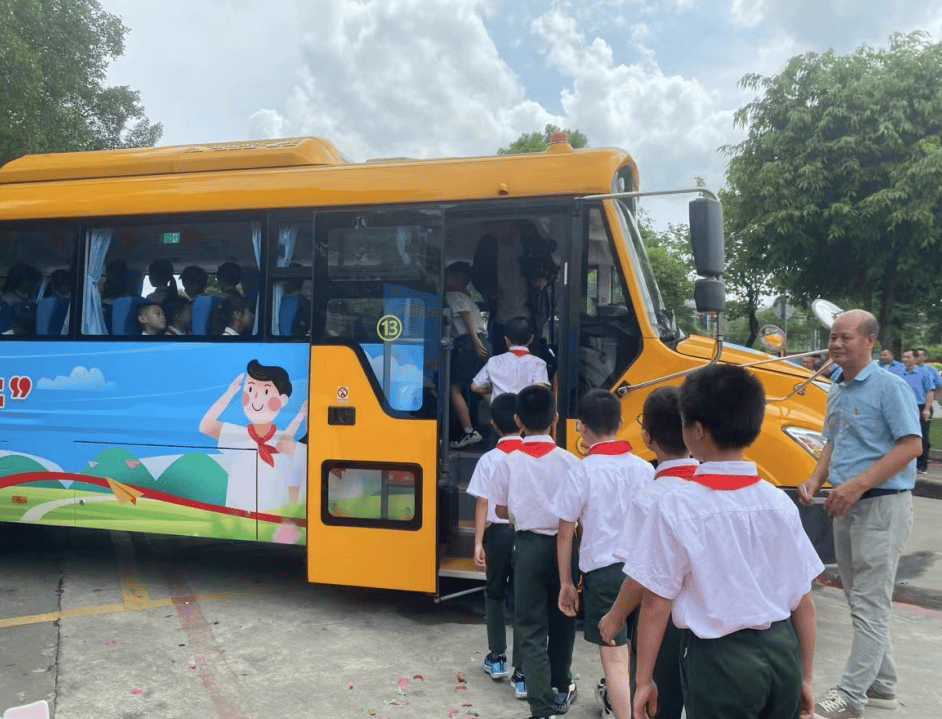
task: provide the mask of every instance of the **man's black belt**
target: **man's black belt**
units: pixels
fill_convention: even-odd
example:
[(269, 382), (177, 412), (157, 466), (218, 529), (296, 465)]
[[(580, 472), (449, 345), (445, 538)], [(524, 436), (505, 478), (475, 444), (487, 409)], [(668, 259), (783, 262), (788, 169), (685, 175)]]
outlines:
[(912, 491), (909, 489), (897, 489), (873, 488), (866, 491), (861, 495), (860, 499), (866, 499)]

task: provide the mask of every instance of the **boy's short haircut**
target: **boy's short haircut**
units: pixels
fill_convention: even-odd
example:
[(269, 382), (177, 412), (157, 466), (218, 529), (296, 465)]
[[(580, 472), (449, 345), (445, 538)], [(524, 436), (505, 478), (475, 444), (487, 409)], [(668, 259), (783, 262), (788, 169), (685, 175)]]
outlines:
[(158, 259), (151, 262), (148, 269), (148, 275), (154, 278), (161, 286), (169, 284), (173, 279), (174, 269), (171, 261), (167, 259)]
[(519, 429), (515, 421), (517, 395), (514, 393), (501, 393), (493, 400), (490, 408), (493, 421), (499, 431), (504, 435), (516, 433)]
[(137, 310), (137, 317), (139, 321), (142, 318), (146, 312), (148, 312), (150, 308), (155, 307), (160, 308), (162, 311), (162, 306), (158, 303), (150, 302), (152, 303), (148, 303), (140, 305)]
[(256, 380), (264, 382), (272, 382), (280, 394), (291, 397), (292, 387), (288, 374), (281, 366), (271, 366), (263, 365), (254, 359), (247, 364), (247, 372), (248, 376)]
[(448, 265), (445, 270), (446, 276), (464, 276), (469, 282), (472, 275), (472, 268), (469, 262), (463, 261), (457, 261)]
[(621, 418), (621, 406), (617, 397), (610, 391), (599, 389), (592, 389), (582, 399), (579, 414), (580, 422), (594, 433), (604, 435), (612, 434), (618, 429)]
[(702, 368), (687, 376), (680, 389), (680, 411), (685, 427), (698, 421), (709, 432), (718, 449), (740, 449), (750, 446), (759, 434), (764, 416), (765, 396), (761, 382), (744, 368), (735, 365), (713, 364)]
[(240, 265), (231, 261), (227, 261), (220, 265), (217, 270), (217, 279), (223, 287), (234, 287), (239, 284), (242, 278), (242, 269)]
[(204, 291), (208, 281), (208, 274), (199, 266), (192, 265), (184, 268), (180, 275), (181, 281), (186, 284), (200, 286)]
[(682, 423), (679, 406), (679, 389), (675, 386), (665, 386), (653, 390), (646, 398), (643, 407), (643, 425), (653, 441), (666, 451), (676, 454), (686, 454), (688, 450), (685, 445), (682, 432)]
[(516, 415), (527, 432), (535, 434), (545, 432), (553, 423), (556, 412), (556, 404), (554, 396), (550, 389), (542, 385), (530, 385), (519, 392), (516, 397)]
[(163, 305), (166, 321), (168, 326), (173, 324), (186, 307), (190, 306), (191, 301), (179, 295), (171, 295), (164, 301)]
[(533, 334), (530, 319), (522, 317), (516, 317), (507, 321), (504, 325), (504, 334), (511, 342), (514, 346), (524, 346), (532, 338)]

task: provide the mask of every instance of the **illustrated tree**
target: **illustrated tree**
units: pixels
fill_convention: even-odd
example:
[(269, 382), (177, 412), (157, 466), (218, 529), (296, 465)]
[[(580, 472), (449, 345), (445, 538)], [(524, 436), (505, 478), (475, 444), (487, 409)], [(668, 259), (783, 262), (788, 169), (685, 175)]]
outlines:
[(163, 133), (160, 123), (151, 124), (145, 116), (138, 92), (126, 86), (105, 86), (107, 63), (123, 54), (127, 28), (118, 17), (104, 11), (97, 0), (0, 0), (0, 164), (26, 153), (90, 150), (154, 145)]
[(542, 152), (548, 147), (551, 136), (555, 133), (564, 132), (568, 134), (570, 145), (574, 148), (586, 147), (588, 143), (587, 136), (579, 130), (561, 129), (555, 125), (547, 124), (543, 132), (524, 133), (508, 146), (499, 148), (496, 154), (516, 154), (536, 152)]
[(846, 55), (808, 53), (791, 59), (781, 73), (772, 77), (746, 75), (740, 85), (761, 95), (737, 112), (736, 121), (749, 132), (743, 143), (724, 148), (729, 155), (728, 188), (736, 197), (737, 231), (752, 263), (774, 276), (774, 281), (801, 303), (820, 296), (872, 310), (881, 323), (881, 344), (889, 341), (900, 303), (928, 303), (937, 298), (942, 276), (942, 98), (937, 82), (942, 72), (942, 44), (931, 44), (923, 33), (893, 35), (886, 50), (863, 46)]

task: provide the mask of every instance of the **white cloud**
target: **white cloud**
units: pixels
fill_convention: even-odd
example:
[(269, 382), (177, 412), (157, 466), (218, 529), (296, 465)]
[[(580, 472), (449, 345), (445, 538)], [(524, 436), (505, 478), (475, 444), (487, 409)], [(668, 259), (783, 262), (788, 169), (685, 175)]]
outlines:
[(98, 391), (108, 389), (112, 389), (116, 386), (114, 382), (107, 382), (102, 372), (99, 368), (88, 369), (81, 366), (76, 366), (69, 376), (58, 375), (55, 379), (41, 378), (38, 383), (38, 389), (59, 390)]

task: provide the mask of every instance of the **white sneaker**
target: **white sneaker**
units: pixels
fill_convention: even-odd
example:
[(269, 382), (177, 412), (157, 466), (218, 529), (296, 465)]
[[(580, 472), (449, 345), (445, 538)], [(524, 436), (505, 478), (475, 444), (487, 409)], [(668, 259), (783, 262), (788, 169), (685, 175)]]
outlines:
[(467, 433), (459, 439), (450, 443), (450, 447), (453, 449), (460, 449), (467, 446), (481, 442), (483, 438), (477, 430), (472, 430), (471, 432)]
[(836, 688), (832, 688), (825, 695), (815, 706), (814, 711), (814, 715), (815, 719), (862, 719), (862, 711), (852, 708), (838, 692)]

